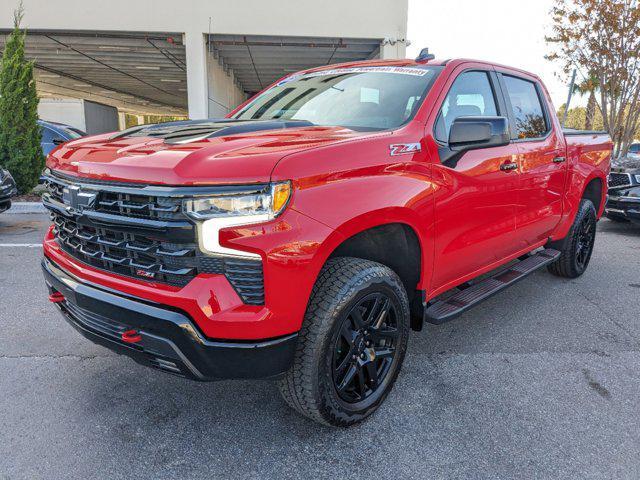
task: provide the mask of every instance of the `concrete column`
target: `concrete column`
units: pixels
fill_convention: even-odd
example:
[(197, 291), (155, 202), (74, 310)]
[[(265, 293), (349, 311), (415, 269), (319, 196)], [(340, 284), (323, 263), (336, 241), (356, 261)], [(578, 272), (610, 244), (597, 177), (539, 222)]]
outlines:
[(190, 119), (204, 119), (208, 118), (208, 98), (206, 44), (204, 33), (197, 31), (187, 31), (184, 36), (185, 40), (185, 48), (187, 68), (188, 113)]

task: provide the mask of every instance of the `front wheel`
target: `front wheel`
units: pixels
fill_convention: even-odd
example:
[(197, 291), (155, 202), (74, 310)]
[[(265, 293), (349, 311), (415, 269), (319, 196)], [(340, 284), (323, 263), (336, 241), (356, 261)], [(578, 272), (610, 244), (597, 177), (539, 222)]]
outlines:
[(406, 292), (398, 276), (386, 266), (363, 259), (343, 257), (329, 260), (321, 272), (312, 293), (301, 331), (293, 366), (278, 383), (284, 399), (290, 406), (309, 418), (327, 425), (348, 426), (363, 420), (377, 409), (391, 390), (402, 365), (407, 345), (409, 329), (409, 304)]
[(572, 226), (567, 237), (550, 245), (552, 248), (556, 248), (561, 251), (560, 257), (553, 263), (549, 265), (548, 270), (554, 275), (567, 278), (576, 278), (583, 274), (589, 263), (592, 254), (595, 241), (597, 220), (595, 207), (590, 200), (582, 199)]

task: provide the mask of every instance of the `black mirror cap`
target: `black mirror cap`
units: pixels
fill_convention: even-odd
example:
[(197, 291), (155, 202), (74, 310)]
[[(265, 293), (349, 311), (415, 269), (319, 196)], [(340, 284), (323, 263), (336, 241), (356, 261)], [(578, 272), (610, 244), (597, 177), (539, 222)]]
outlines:
[(60, 145), (68, 141), (62, 138), (58, 137), (52, 140), (52, 143), (55, 145)]
[(467, 116), (455, 119), (451, 127), (449, 137), (449, 149), (459, 152), (476, 149), (502, 146), (507, 145), (511, 142), (508, 118), (499, 116)]

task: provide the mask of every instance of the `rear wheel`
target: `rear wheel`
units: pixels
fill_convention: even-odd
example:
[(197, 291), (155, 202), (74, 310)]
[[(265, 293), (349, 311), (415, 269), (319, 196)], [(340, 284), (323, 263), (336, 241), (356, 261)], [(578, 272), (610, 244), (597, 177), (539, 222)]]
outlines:
[(548, 266), (548, 270), (555, 275), (567, 278), (576, 278), (583, 274), (589, 263), (592, 254), (595, 241), (597, 220), (595, 207), (590, 200), (583, 199), (580, 204), (573, 224), (567, 237), (557, 242), (553, 242), (550, 246), (561, 251), (561, 254), (557, 261)]
[(375, 411), (384, 400), (395, 382), (405, 355), (409, 329), (409, 303), (402, 283), (396, 274), (386, 266), (366, 260), (345, 257), (329, 260), (323, 269), (314, 288), (304, 321), (293, 366), (279, 383), (282, 396), (289, 405), (307, 417), (327, 425), (346, 426), (359, 422)]

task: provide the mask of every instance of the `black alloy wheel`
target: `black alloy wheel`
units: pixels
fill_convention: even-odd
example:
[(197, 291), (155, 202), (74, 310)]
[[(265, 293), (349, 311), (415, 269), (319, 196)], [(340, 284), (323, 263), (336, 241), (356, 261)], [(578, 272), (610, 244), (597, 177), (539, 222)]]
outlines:
[(409, 301), (404, 285), (396, 273), (387, 266), (369, 260), (350, 257), (337, 257), (328, 260), (319, 275), (313, 290), (299, 336), (292, 368), (277, 383), (283, 398), (288, 405), (309, 418), (326, 425), (346, 427), (362, 421), (378, 409), (389, 394), (399, 374), (407, 348), (410, 325)]
[(587, 199), (582, 199), (579, 205), (574, 221), (568, 234), (565, 238), (549, 243), (549, 247), (559, 250), (561, 254), (558, 259), (547, 267), (550, 272), (555, 275), (566, 278), (577, 278), (585, 272), (593, 253), (596, 235), (597, 216), (595, 207), (591, 201)]
[(577, 240), (575, 253), (576, 263), (580, 269), (585, 269), (590, 259), (592, 253), (595, 240), (595, 231), (596, 225), (592, 218), (586, 215), (582, 220), (578, 228), (577, 235)]
[(335, 342), (333, 356), (333, 376), (334, 386), (339, 397), (347, 403), (362, 402), (371, 396), (385, 381), (396, 353), (396, 344), (398, 335), (396, 310), (390, 298), (383, 293), (377, 292), (365, 297), (352, 307), (343, 321), (342, 326)]

